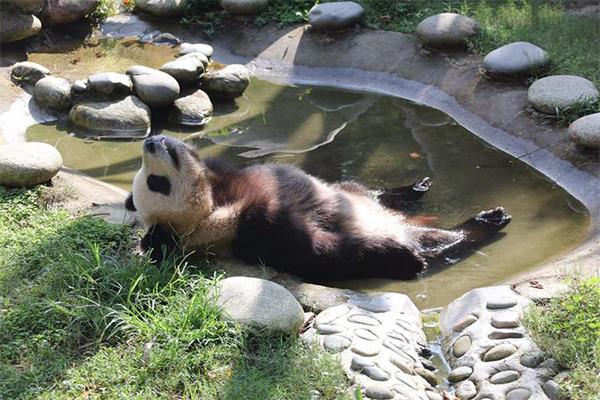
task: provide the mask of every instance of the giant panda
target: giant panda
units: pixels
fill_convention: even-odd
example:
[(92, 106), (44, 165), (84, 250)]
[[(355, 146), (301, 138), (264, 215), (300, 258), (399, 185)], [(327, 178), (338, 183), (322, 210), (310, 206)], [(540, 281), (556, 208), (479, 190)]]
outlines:
[(409, 202), (417, 200), (431, 187), (431, 180), (427, 178), (413, 185), (379, 193), (372, 192), (357, 182), (328, 183), (291, 165), (267, 164), (239, 168), (217, 159), (201, 159), (192, 147), (175, 138), (159, 135), (147, 138), (143, 143), (142, 164), (133, 181), (132, 192), (126, 202), (127, 208), (138, 212), (148, 230), (141, 242), (142, 249), (149, 252), (152, 258), (159, 261), (177, 247), (190, 251), (211, 246), (220, 254), (228, 254), (247, 263), (262, 263), (283, 272), (288, 272), (312, 281), (354, 278), (412, 279), (423, 271), (431, 261), (470, 250), (488, 240), (511, 221), (511, 216), (501, 207), (481, 213), (452, 229), (444, 229), (422, 226), (418, 217), (410, 217), (401, 211)]

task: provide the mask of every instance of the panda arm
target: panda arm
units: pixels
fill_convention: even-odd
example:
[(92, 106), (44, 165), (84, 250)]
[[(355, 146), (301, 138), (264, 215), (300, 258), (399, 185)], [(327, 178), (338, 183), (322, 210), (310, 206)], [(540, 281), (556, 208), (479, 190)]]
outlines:
[(210, 243), (225, 240), (232, 240), (235, 236), (241, 210), (241, 204), (234, 203), (215, 208), (212, 213), (201, 221), (195, 228), (188, 239), (194, 245)]
[(130, 211), (137, 211), (133, 201), (133, 193), (129, 193), (129, 194), (125, 202), (125, 208)]
[(158, 262), (162, 261), (172, 253), (178, 246), (175, 236), (168, 230), (158, 225), (152, 225), (144, 236), (141, 241), (141, 247), (144, 252), (149, 252), (150, 257), (153, 261)]

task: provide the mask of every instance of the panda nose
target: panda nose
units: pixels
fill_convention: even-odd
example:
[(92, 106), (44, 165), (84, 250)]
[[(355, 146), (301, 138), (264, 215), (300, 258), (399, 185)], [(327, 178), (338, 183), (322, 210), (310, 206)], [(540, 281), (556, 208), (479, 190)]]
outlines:
[(155, 144), (153, 140), (150, 140), (146, 139), (144, 143), (144, 146), (145, 150), (152, 154), (154, 154), (156, 150)]

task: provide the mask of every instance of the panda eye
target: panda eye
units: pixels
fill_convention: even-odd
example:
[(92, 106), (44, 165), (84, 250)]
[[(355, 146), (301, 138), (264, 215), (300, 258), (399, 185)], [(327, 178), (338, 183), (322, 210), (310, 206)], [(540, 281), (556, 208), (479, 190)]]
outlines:
[(175, 164), (176, 169), (179, 169), (180, 167), (179, 157), (177, 152), (176, 149), (169, 146), (167, 146), (167, 150), (170, 157), (173, 162), (174, 166)]

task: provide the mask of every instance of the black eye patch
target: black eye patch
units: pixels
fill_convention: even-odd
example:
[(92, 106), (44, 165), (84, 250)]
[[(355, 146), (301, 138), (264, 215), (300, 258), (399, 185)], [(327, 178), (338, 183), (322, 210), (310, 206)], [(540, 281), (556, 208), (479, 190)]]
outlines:
[(169, 179), (165, 176), (149, 175), (147, 178), (147, 182), (148, 188), (152, 191), (157, 192), (163, 194), (167, 196), (170, 194), (171, 186)]
[(178, 168), (180, 167), (178, 154), (176, 149), (172, 147), (167, 145), (167, 149), (168, 153), (171, 158), (176, 169), (180, 169)]

